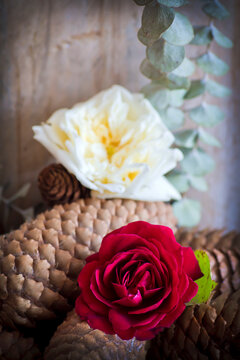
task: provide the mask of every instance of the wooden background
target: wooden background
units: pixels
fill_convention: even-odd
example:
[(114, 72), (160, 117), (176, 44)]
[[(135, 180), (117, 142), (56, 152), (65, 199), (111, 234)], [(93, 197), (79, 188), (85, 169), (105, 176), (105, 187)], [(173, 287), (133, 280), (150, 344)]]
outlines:
[[(24, 207), (39, 203), (40, 197), (36, 184), (37, 173), (52, 160), (47, 151), (33, 139), (32, 126), (46, 120), (59, 107), (70, 107), (75, 103), (86, 99), (101, 90), (115, 83), (123, 85), (133, 91), (137, 91), (148, 81), (139, 73), (139, 65), (144, 57), (145, 48), (137, 39), (137, 34), (143, 9), (130, 0), (0, 0), (0, 41), (1, 47), (0, 70), (1, 88), (0, 111), (1, 118), (0, 139), (0, 185), (8, 185), (5, 195), (10, 195), (23, 184), (30, 181), (32, 185), (28, 197), (19, 203)], [(231, 13), (230, 18), (220, 22), (216, 22), (220, 29), (235, 42), (233, 49), (223, 49), (215, 45), (212, 50), (230, 64), (231, 72), (223, 77), (221, 81), (232, 89), (232, 96), (227, 100), (218, 101), (226, 115), (226, 120), (212, 131), (224, 145), (222, 149), (205, 148), (214, 156), (217, 164), (216, 170), (208, 176), (209, 191), (205, 193), (191, 191), (192, 197), (200, 199), (204, 210), (200, 227), (219, 227), (240, 230), (240, 163), (239, 159), (240, 149), (240, 121), (239, 117), (240, 103), (240, 53), (239, 46), (240, 0), (223, 1)], [(201, 0), (194, 0), (184, 11), (194, 24), (203, 24), (209, 20), (200, 10)], [(189, 50), (190, 55), (195, 55), (195, 50), (192, 46)]]

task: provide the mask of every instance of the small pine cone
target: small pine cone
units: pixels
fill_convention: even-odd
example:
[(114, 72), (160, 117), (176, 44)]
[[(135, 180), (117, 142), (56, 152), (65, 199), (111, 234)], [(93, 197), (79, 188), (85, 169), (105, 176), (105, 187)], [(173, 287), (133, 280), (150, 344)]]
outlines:
[(205, 249), (209, 257), (212, 277), (218, 284), (215, 290), (215, 297), (225, 292), (230, 293), (239, 289), (240, 287), (240, 235), (234, 232), (223, 235), (221, 230), (211, 230), (213, 231), (205, 230), (195, 232), (179, 229), (176, 234), (177, 241), (183, 246), (191, 246), (194, 250), (199, 249)]
[(16, 331), (10, 332), (4, 330), (0, 324), (0, 360), (30, 360), (41, 359), (41, 354), (38, 348), (34, 343), (33, 338), (25, 338), (23, 335)]
[(82, 186), (73, 174), (71, 174), (60, 164), (51, 164), (42, 170), (38, 178), (38, 186), (42, 196), (48, 205), (52, 206), (58, 204), (63, 204), (71, 202), (76, 200), (80, 198), (85, 198), (90, 196), (90, 190)]
[(0, 322), (11, 328), (18, 326), (34, 327), (40, 320), (48, 320), (64, 314), (71, 309), (78, 294), (77, 276), (85, 264), (85, 258), (99, 250), (102, 238), (109, 232), (126, 224), (133, 221), (142, 220), (157, 224), (163, 224), (175, 229), (176, 221), (171, 206), (160, 202), (155, 203), (120, 199), (109, 200), (91, 199), (82, 199), (70, 204), (59, 205), (50, 210), (38, 215), (35, 220), (24, 224), (19, 229), (9, 234), (0, 237)]
[(59, 327), (53, 336), (47, 349), (46, 348), (44, 359), (47, 360), (63, 360), (67, 359), (76, 360), (134, 360), (136, 359), (141, 360), (145, 359), (146, 352), (145, 347), (145, 342), (134, 339), (128, 340), (122, 340), (116, 335), (108, 335), (101, 331), (91, 329), (87, 323), (81, 320), (74, 310), (68, 314), (67, 318)]
[(151, 341), (149, 350), (147, 355), (147, 359), (152, 360), (220, 360), (226, 360), (239, 359), (239, 354), (240, 348), (239, 344), (240, 334), (240, 290), (229, 295), (223, 294), (218, 297), (209, 305), (203, 304), (187, 307), (185, 311), (169, 329), (166, 329), (158, 335), (155, 339)]

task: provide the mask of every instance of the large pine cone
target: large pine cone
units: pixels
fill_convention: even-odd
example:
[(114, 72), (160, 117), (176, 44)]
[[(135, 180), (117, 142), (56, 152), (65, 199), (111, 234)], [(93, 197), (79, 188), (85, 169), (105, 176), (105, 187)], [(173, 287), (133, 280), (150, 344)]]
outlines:
[(38, 186), (42, 196), (48, 205), (52, 206), (58, 204), (63, 204), (71, 202), (76, 200), (80, 198), (84, 198), (89, 197), (90, 191), (81, 185), (74, 175), (69, 173), (61, 164), (56, 164), (54, 163), (44, 168), (40, 173), (38, 177)]
[(239, 343), (240, 337), (240, 289), (230, 295), (223, 294), (216, 298), (210, 305), (204, 304), (193, 306), (189, 306), (173, 325), (158, 335), (155, 339), (151, 341), (150, 348), (147, 355), (147, 359), (152, 360), (209, 360), (228, 360), (239, 359), (240, 347)]
[(74, 310), (68, 314), (67, 319), (61, 324), (51, 340), (44, 357), (45, 360), (64, 360), (68, 359), (75, 360), (134, 360), (141, 360), (145, 359), (146, 352), (145, 349), (145, 342), (134, 339), (128, 340), (122, 340), (116, 335), (108, 335), (99, 330), (92, 330), (87, 323), (81, 320)]
[(3, 330), (0, 324), (0, 360), (36, 360), (41, 358), (40, 352), (38, 348), (34, 343), (33, 338), (25, 338), (23, 335), (16, 331), (10, 332)]
[(102, 237), (111, 231), (133, 221), (142, 220), (157, 224), (163, 224), (175, 229), (176, 222), (171, 206), (160, 202), (156, 203), (116, 199), (112, 200), (82, 199), (74, 203), (56, 206), (51, 210), (39, 215), (32, 222), (23, 224), (20, 229), (4, 236), (0, 236), (0, 321), (6, 326), (13, 328), (20, 325), (29, 327), (33, 327), (41, 320), (51, 319), (64, 314), (71, 309), (78, 294), (77, 277), (85, 263), (85, 258), (99, 249)]

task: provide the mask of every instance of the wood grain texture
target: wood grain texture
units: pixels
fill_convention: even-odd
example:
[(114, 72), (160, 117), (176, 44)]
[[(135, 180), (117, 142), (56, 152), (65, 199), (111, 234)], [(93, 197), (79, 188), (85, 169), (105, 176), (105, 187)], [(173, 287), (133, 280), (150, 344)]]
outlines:
[[(141, 62), (144, 57), (145, 47), (137, 41), (137, 32), (140, 22), (142, 9), (131, 0), (30, 0), (1, 0), (0, 23), (1, 29), (0, 36), (1, 56), (0, 63), (1, 93), (0, 106), (1, 122), (0, 143), (0, 184), (9, 184), (7, 191), (10, 194), (27, 181), (31, 181), (32, 185), (31, 190), (26, 200), (22, 201), (21, 206), (28, 206), (39, 202), (40, 196), (36, 184), (36, 177), (40, 170), (53, 160), (47, 151), (33, 139), (32, 126), (46, 120), (59, 107), (70, 107), (75, 103), (86, 99), (101, 90), (115, 83), (121, 84), (133, 91), (138, 91), (147, 81), (140, 73), (138, 69)], [(234, 49), (227, 50), (214, 45), (214, 51), (231, 65), (232, 72), (220, 80), (234, 90), (231, 99), (224, 101), (218, 101), (227, 115), (225, 122), (212, 130), (223, 144), (222, 150), (207, 148), (207, 151), (213, 155), (217, 163), (216, 171), (208, 176), (210, 190), (206, 193), (191, 192), (192, 197), (201, 199), (204, 210), (201, 226), (225, 227), (229, 230), (235, 228), (240, 230), (240, 200), (238, 195), (240, 191), (239, 134), (239, 71), (239, 35), (240, 5), (238, 1), (231, 0), (226, 3), (231, 13), (230, 18), (219, 23), (219, 28), (235, 42)], [(194, 6), (184, 12), (196, 23), (203, 23), (208, 20), (199, 10), (199, 0), (193, 0)], [(193, 55), (195, 50), (190, 48)]]

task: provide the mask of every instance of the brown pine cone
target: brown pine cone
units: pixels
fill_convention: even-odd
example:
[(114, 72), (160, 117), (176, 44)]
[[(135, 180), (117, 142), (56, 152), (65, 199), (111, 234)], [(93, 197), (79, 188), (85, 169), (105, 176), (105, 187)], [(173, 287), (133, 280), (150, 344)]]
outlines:
[(150, 342), (150, 348), (147, 355), (147, 359), (152, 360), (209, 360), (226, 360), (239, 359), (240, 347), (239, 343), (240, 337), (240, 289), (230, 295), (222, 294), (209, 304), (203, 304), (187, 307), (185, 311), (169, 329), (166, 329)]
[(39, 349), (34, 343), (33, 338), (27, 338), (23, 337), (23, 335), (16, 331), (10, 332), (4, 330), (0, 324), (0, 360), (28, 360), (41, 359), (41, 355)]
[(68, 359), (75, 360), (134, 360), (144, 360), (146, 355), (145, 342), (134, 339), (128, 340), (122, 340), (116, 335), (108, 335), (101, 331), (91, 329), (88, 324), (80, 319), (74, 310), (68, 314), (67, 318), (59, 327), (53, 336), (47, 349), (46, 348), (44, 359), (47, 360), (64, 360)]
[(82, 186), (75, 176), (71, 174), (60, 164), (51, 164), (42, 170), (38, 178), (38, 186), (42, 196), (48, 205), (52, 206), (58, 204), (63, 204), (71, 202), (76, 200), (80, 198), (85, 198), (90, 196), (90, 190)]
[(77, 277), (85, 263), (85, 258), (99, 249), (102, 239), (107, 233), (132, 221), (142, 220), (157, 224), (163, 224), (175, 229), (176, 221), (171, 206), (160, 202), (153, 203), (139, 201), (115, 199), (114, 200), (82, 199), (70, 204), (59, 205), (50, 210), (38, 215), (35, 220), (22, 225), (20, 229), (4, 236), (0, 236), (0, 321), (7, 326), (13, 328), (20, 325), (34, 328), (39, 321), (51, 319), (64, 314), (71, 309), (78, 293)]

